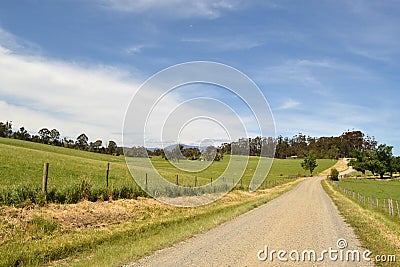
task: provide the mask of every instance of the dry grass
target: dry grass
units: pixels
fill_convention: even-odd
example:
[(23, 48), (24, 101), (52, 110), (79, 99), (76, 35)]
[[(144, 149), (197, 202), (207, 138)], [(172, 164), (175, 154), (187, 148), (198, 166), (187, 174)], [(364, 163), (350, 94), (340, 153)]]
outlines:
[[(61, 227), (61, 229), (77, 229), (99, 227), (105, 227), (112, 224), (116, 224), (132, 220), (141, 220), (167, 213), (177, 208), (163, 203), (154, 199), (144, 198), (140, 197), (137, 199), (122, 199), (111, 201), (99, 201), (97, 202), (83, 201), (76, 204), (48, 204), (43, 206), (33, 205), (22, 207), (1, 206), (0, 211), (3, 221), (16, 227), (19, 227), (36, 216), (41, 216), (56, 221)], [(247, 199), (257, 199), (281, 190), (304, 179), (300, 179), (292, 182), (271, 188), (251, 193), (247, 191), (237, 190), (230, 192), (221, 199), (220, 204), (232, 204)], [(0, 237), (6, 234), (1, 231), (5, 228), (0, 228)]]
[(330, 174), (332, 169), (336, 169), (340, 172), (342, 172), (348, 169), (349, 168), (346, 161), (343, 159), (339, 159), (334, 166), (331, 167), (325, 170), (318, 174), (321, 176), (326, 176)]

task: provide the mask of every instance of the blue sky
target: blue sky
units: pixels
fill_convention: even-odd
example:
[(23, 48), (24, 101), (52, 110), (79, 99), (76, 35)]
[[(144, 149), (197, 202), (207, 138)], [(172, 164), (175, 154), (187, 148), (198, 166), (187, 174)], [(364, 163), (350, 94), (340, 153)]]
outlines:
[[(43, 127), (58, 128), (63, 136), (74, 138), (83, 131), (93, 140), (98, 139), (120, 141), (125, 110), (137, 88), (151, 75), (174, 64), (197, 60), (218, 62), (232, 66), (250, 77), (262, 91), (269, 103), (275, 119), (277, 135), (291, 136), (300, 132), (313, 136), (336, 136), (348, 129), (359, 129), (380, 141), (395, 146), (395, 153), (400, 154), (399, 120), (400, 40), (400, 3), (396, 1), (213, 1), (209, 0), (189, 1), (176, 0), (158, 1), (103, 0), (99, 1), (0, 1), (0, 121), (12, 120), (16, 128), (22, 125), (34, 132)], [(191, 97), (190, 91), (170, 96), (172, 104)], [(215, 90), (212, 95), (224, 99), (231, 97)]]

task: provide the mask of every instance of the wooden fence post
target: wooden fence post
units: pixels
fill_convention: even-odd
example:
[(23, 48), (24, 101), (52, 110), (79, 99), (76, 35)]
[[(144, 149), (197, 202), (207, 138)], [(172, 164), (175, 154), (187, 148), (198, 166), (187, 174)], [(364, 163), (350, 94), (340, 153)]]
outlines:
[(195, 185), (193, 186), (197, 187), (197, 176), (195, 176)]
[(389, 213), (390, 216), (393, 216), (394, 214), (393, 203), (392, 199), (388, 199)]
[(148, 175), (146, 172), (145, 179), (145, 188), (147, 192), (148, 190)]
[(398, 201), (396, 199), (396, 203), (398, 215), (400, 218), (400, 213)]
[(176, 185), (179, 185), (179, 178), (177, 173), (176, 178)]
[(211, 176), (211, 185), (212, 187), (213, 180)]
[(106, 187), (110, 186), (109, 185), (109, 181), (108, 183), (109, 177), (110, 163), (107, 163), (106, 178)]
[(42, 184), (42, 193), (47, 193), (47, 189), (48, 173), (49, 163), (44, 163), (43, 171)]

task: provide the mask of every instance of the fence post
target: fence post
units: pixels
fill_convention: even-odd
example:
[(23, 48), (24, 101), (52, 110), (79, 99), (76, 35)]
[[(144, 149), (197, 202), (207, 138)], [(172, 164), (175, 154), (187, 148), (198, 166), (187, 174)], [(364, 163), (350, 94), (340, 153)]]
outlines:
[(179, 185), (179, 181), (178, 174), (176, 176), (176, 185)]
[(110, 186), (109, 185), (109, 182), (108, 181), (109, 175), (110, 163), (107, 163), (106, 179), (106, 187)]
[(195, 176), (195, 185), (193, 186), (197, 187), (197, 176)]
[(48, 173), (49, 163), (44, 163), (43, 171), (42, 184), (42, 191), (43, 193), (47, 193), (47, 189)]
[(145, 181), (145, 188), (147, 192), (148, 190), (148, 175), (146, 172)]
[(389, 215), (392, 216), (394, 215), (393, 208), (393, 203), (392, 199), (388, 199), (389, 209)]
[(211, 187), (213, 182), (212, 176), (210, 180), (211, 180)]
[(398, 201), (396, 199), (396, 203), (398, 215), (400, 218), (400, 213)]

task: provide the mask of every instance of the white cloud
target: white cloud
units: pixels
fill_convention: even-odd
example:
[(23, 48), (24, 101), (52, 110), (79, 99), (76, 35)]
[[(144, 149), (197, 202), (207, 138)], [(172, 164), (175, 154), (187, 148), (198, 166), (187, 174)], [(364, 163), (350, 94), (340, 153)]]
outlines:
[(123, 119), (126, 107), (132, 95), (138, 86), (137, 82), (128, 78), (128, 74), (120, 70), (105, 66), (84, 67), (77, 64), (51, 60), (41, 57), (35, 57), (15, 54), (3, 49), (0, 53), (0, 96), (2, 100), (0, 108), (0, 120), (12, 120), (16, 126), (24, 126), (28, 129), (35, 131), (42, 127), (57, 127), (64, 135), (73, 137), (81, 132), (85, 132), (91, 138), (113, 138), (120, 142), (120, 135), (111, 133), (121, 132)]
[(155, 13), (161, 16), (173, 18), (178, 18), (201, 17), (214, 19), (220, 16), (222, 10), (227, 10), (234, 9), (241, 1), (225, 1), (221, 0), (217, 1), (213, 0), (200, 0), (196, 1), (176, 0), (163, 1), (151, 0), (138, 0), (134, 1), (126, 0), (103, 0), (102, 3), (104, 7), (126, 13)]
[(126, 53), (132, 55), (136, 54), (140, 54), (143, 50), (143, 49), (151, 47), (150, 45), (140, 44), (136, 45), (133, 45), (126, 48), (125, 51)]
[(288, 99), (279, 107), (276, 109), (281, 110), (292, 109), (297, 108), (300, 104), (300, 102), (294, 100), (289, 98), (290, 99)]
[(30, 53), (31, 54), (40, 52), (40, 50), (39, 46), (31, 42), (18, 37), (14, 35), (0, 27), (0, 52), (12, 52), (10, 51), (18, 52), (22, 51), (26, 54)]
[[(12, 120), (15, 129), (23, 126), (34, 134), (43, 127), (58, 129), (62, 135), (74, 139), (82, 132), (86, 133), (90, 140), (101, 139), (105, 141), (112, 139), (121, 145), (124, 119), (127, 108), (140, 83), (126, 71), (110, 66), (88, 65), (51, 59), (40, 56), (25, 55), (0, 46), (0, 121)], [(196, 116), (204, 116), (215, 117), (230, 129), (229, 135), (235, 140), (245, 135), (240, 129), (241, 120), (253, 130), (254, 120), (247, 118), (245, 114), (239, 114), (240, 118), (235, 120), (236, 114), (227, 112), (219, 112), (216, 105), (203, 104), (179, 105), (192, 97), (187, 90), (178, 91), (174, 94), (168, 95), (158, 107), (155, 114), (152, 118), (155, 126), (162, 126), (169, 115), (173, 114), (172, 133), (180, 126), (177, 122), (185, 123), (189, 119)], [(222, 129), (208, 120), (204, 120), (192, 124), (193, 130), (186, 130), (181, 137), (184, 142), (197, 142), (205, 138), (214, 139), (226, 138), (226, 136), (221, 137)], [(160, 94), (160, 87), (146, 89), (144, 102), (137, 105), (135, 110), (141, 110), (141, 105), (148, 106), (147, 100), (152, 100)], [(138, 129), (137, 125), (132, 125), (132, 136), (143, 140), (143, 129)], [(159, 131), (154, 130), (150, 124), (149, 134), (146, 138), (156, 140), (160, 138)], [(192, 89), (202, 95), (212, 97), (211, 92)], [(221, 93), (217, 87), (216, 95)], [(179, 106), (179, 112), (173, 111)], [(132, 114), (136, 118), (141, 114)], [(137, 144), (141, 141), (129, 144)]]

